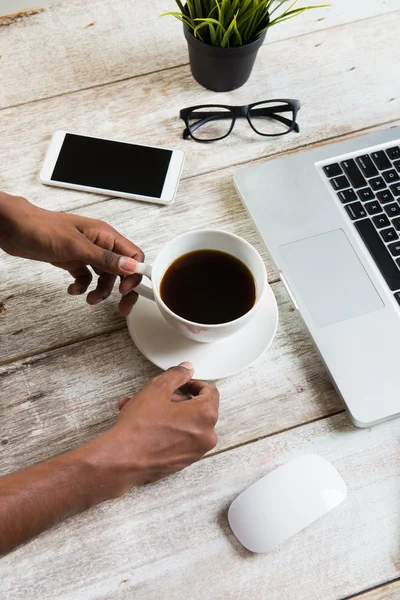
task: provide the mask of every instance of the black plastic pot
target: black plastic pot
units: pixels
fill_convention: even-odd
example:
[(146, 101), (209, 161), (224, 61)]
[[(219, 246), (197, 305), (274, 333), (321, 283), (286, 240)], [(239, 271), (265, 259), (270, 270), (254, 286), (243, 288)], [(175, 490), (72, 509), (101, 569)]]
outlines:
[(263, 43), (265, 38), (266, 32), (252, 43), (240, 47), (228, 48), (215, 47), (198, 40), (184, 25), (184, 34), (188, 44), (189, 56), (192, 75), (197, 82), (204, 87), (213, 91), (220, 92), (228, 91), (236, 89), (242, 86), (249, 78), (259, 49)]

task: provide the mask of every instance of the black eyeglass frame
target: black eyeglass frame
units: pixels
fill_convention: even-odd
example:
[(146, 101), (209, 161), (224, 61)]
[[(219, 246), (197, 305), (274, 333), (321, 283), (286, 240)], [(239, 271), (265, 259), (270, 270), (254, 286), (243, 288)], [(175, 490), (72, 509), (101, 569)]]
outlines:
[[(233, 129), (237, 118), (246, 118), (253, 131), (259, 135), (266, 137), (276, 137), (288, 134), (293, 131), (299, 133), (300, 129), (296, 121), (301, 105), (299, 100), (293, 99), (273, 99), (256, 102), (248, 105), (238, 106), (211, 104), (197, 105), (180, 110), (180, 117), (186, 123), (186, 128), (183, 133), (183, 138), (192, 137), (195, 141), (203, 143), (208, 143), (224, 139), (229, 136)], [(269, 134), (259, 132), (252, 123), (250, 114), (253, 109), (259, 105), (270, 104), (279, 102), (287, 104), (293, 115), (293, 119), (289, 120), (276, 113), (280, 112), (277, 107), (270, 107), (268, 116), (289, 126), (288, 130), (281, 133)], [(215, 138), (207, 140), (196, 137), (193, 132), (205, 123), (207, 118), (211, 118), (214, 120), (217, 118), (223, 119), (228, 118), (232, 118), (231, 127), (225, 135)], [(190, 125), (189, 121), (189, 117), (194, 111), (207, 108), (221, 108), (230, 112), (212, 113), (202, 113), (202, 120)]]

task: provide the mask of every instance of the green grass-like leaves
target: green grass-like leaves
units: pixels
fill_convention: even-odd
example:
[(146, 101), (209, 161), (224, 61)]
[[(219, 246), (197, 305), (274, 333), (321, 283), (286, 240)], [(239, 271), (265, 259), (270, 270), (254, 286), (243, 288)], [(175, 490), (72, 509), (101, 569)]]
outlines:
[(220, 47), (236, 47), (251, 43), (264, 33), (268, 28), (301, 14), (307, 10), (329, 6), (329, 4), (295, 7), (298, 0), (291, 2), (285, 9), (283, 4), (288, 4), (288, 0), (186, 0), (186, 4), (180, 0), (175, 0), (180, 12), (167, 12), (162, 15), (172, 15), (179, 19), (195, 37), (207, 44)]

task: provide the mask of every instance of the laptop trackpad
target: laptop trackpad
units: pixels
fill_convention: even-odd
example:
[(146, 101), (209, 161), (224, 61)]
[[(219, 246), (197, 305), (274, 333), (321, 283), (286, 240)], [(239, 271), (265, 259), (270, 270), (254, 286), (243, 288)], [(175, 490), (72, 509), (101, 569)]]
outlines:
[(334, 231), (284, 245), (279, 248), (282, 257), (286, 263), (286, 267), (283, 271), (295, 297), (301, 305), (305, 305), (316, 325), (320, 327), (342, 321), (383, 308), (383, 303), (368, 275), (343, 230), (338, 229)]

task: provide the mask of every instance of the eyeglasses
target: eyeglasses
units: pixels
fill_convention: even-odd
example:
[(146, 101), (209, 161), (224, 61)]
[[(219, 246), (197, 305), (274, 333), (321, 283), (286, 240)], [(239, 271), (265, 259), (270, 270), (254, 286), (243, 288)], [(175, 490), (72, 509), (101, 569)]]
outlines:
[(256, 133), (263, 136), (272, 137), (284, 135), (294, 131), (298, 133), (300, 130), (296, 120), (297, 115), (300, 108), (300, 101), (293, 99), (276, 99), (253, 103), (249, 105), (239, 106), (234, 106), (211, 104), (195, 106), (180, 110), (180, 116), (187, 126), (182, 135), (184, 139), (190, 137), (199, 142), (211, 142), (223, 139), (231, 133), (237, 118), (247, 118), (249, 124)]

